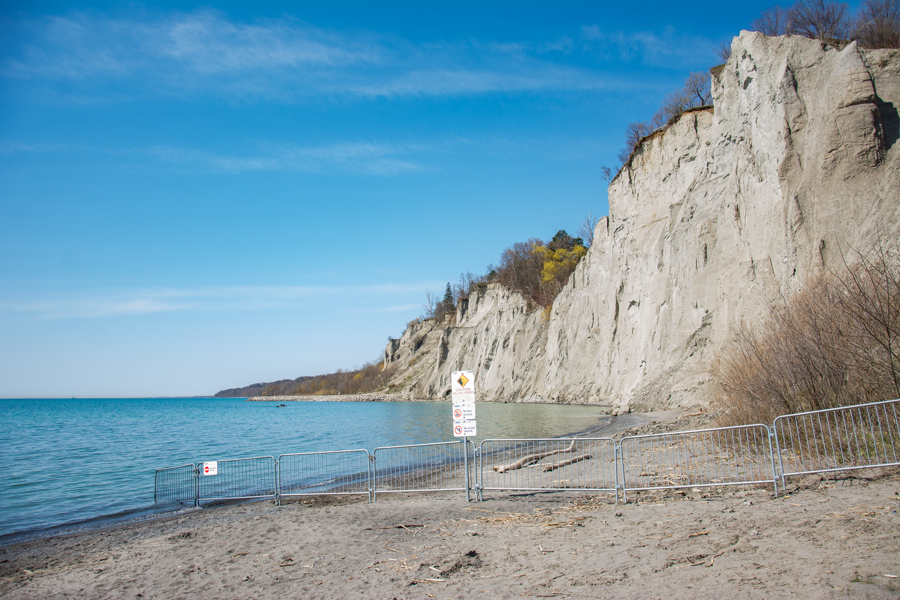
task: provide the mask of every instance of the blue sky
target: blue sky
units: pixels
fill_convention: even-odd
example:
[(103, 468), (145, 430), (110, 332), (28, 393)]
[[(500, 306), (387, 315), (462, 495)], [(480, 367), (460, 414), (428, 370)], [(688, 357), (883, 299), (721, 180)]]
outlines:
[(559, 228), (575, 232), (587, 213), (608, 214), (603, 165), (615, 168), (627, 122), (650, 119), (665, 94), (679, 87), (690, 72), (716, 65), (715, 49), (747, 26), (769, 3), (657, 3), (445, 2), (90, 3), (6, 1), (0, 12), (0, 397), (107, 397), (211, 394), (224, 388), (355, 367), (379, 357), (388, 336), (400, 336), (407, 322), (422, 313), (426, 289), (438, 293), (463, 272), (484, 273), (506, 247), (534, 236), (549, 239)]

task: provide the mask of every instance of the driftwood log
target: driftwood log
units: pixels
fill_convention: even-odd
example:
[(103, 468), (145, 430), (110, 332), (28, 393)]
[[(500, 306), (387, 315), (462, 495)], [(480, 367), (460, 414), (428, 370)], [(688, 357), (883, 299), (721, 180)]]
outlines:
[(492, 468), (499, 473), (503, 473), (507, 471), (519, 469), (525, 466), (530, 465), (541, 460), (544, 457), (557, 454), (570, 452), (574, 450), (575, 442), (575, 438), (567, 449), (559, 449), (551, 451), (541, 452), (525, 456), (513, 463), (506, 465), (497, 465)]
[(575, 463), (592, 458), (590, 454), (582, 454), (584, 455), (577, 456), (555, 463), (546, 465), (543, 470), (543, 472), (547, 472)]

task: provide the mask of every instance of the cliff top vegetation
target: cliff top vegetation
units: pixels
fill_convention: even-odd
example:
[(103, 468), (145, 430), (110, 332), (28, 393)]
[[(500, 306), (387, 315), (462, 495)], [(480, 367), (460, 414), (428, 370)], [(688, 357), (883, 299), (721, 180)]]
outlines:
[[(900, 48), (900, 0), (863, 0), (855, 14), (851, 14), (848, 4), (827, 0), (798, 0), (787, 9), (776, 5), (763, 12), (751, 25), (751, 29), (769, 36), (796, 35), (839, 46), (855, 41), (864, 48)], [(617, 157), (621, 166), (629, 163), (633, 154), (645, 140), (687, 111), (712, 104), (710, 72), (691, 72), (682, 87), (666, 96), (662, 104), (650, 120), (630, 123), (625, 128), (625, 145)], [(731, 51), (730, 45), (723, 44), (718, 53), (722, 61), (726, 63)], [(612, 178), (613, 170), (603, 166), (602, 171), (608, 181)]]
[(448, 283), (441, 299), (431, 292), (426, 292), (425, 313), (420, 319), (442, 319), (446, 314), (454, 312), (459, 302), (468, 298), (474, 291), (490, 282), (495, 281), (522, 294), (533, 307), (550, 307), (579, 262), (585, 256), (590, 243), (585, 241), (585, 237), (591, 240), (596, 219), (592, 215), (588, 215), (581, 227), (584, 237), (572, 237), (564, 230), (559, 230), (548, 243), (536, 237), (514, 244), (503, 251), (498, 266), (489, 265), (485, 274), (461, 273), (459, 282), (455, 284)]

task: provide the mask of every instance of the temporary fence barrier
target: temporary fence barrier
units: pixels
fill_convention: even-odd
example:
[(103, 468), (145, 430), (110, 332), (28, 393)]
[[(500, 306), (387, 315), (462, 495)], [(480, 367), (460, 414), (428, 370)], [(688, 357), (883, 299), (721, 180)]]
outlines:
[(278, 497), (312, 495), (333, 495), (366, 494), (371, 502), (372, 491), (370, 467), (372, 462), (367, 450), (340, 451), (285, 454), (278, 457), (277, 468)]
[(272, 456), (184, 465), (155, 471), (154, 502), (160, 504), (271, 497), (279, 501), (281, 496), (335, 494), (367, 494), (372, 503), (379, 492), (416, 492), (465, 491), (467, 500), (472, 489), (483, 500), (483, 490), (569, 490), (614, 492), (616, 499), (630, 491), (677, 488), (759, 484), (773, 484), (777, 495), (779, 480), (783, 490), (786, 477), (803, 474), (900, 465), (900, 399), (779, 416), (771, 428), (761, 424), (623, 437), (618, 443), (610, 438), (486, 439), (476, 448), (469, 440), (376, 448), (371, 455), (365, 450), (284, 454), (276, 461)]
[(477, 485), (479, 498), (483, 499), (483, 490), (511, 490), (560, 491), (564, 490), (605, 491), (618, 494), (618, 486), (616, 462), (616, 442), (610, 438), (556, 438), (552, 439), (487, 439), (482, 441), (477, 452), (479, 478)]
[(779, 472), (783, 487), (786, 476), (888, 466), (900, 464), (900, 400), (887, 401), (786, 415), (777, 417), (773, 425), (778, 453)]
[(197, 489), (196, 468), (193, 463), (181, 466), (156, 470), (154, 480), (154, 503), (164, 505), (168, 504), (189, 503), (196, 504)]
[(475, 446), (470, 442), (455, 441), (451, 442), (384, 447), (376, 448), (373, 453), (373, 500), (377, 497), (377, 493), (392, 492), (424, 492), (464, 490), (468, 498), (471, 487), (471, 474), (474, 469), (474, 460), (469, 450)]
[(770, 431), (766, 425), (752, 425), (624, 437), (620, 442), (620, 446), (623, 492), (673, 488), (774, 483), (775, 479)]
[(204, 463), (200, 463), (197, 498), (198, 502), (206, 500), (248, 499), (255, 498), (276, 497), (276, 471), (275, 460), (273, 456), (216, 461), (216, 474), (208, 474), (204, 472)]

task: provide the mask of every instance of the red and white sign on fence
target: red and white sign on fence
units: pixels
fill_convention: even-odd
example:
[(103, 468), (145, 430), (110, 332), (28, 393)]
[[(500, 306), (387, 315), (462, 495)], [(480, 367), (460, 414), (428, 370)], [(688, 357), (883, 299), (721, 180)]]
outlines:
[(474, 436), (476, 431), (475, 412), (475, 376), (473, 371), (456, 371), (451, 374), (451, 389), (453, 406), (452, 410), (453, 420), (453, 431), (455, 437), (465, 437)]

